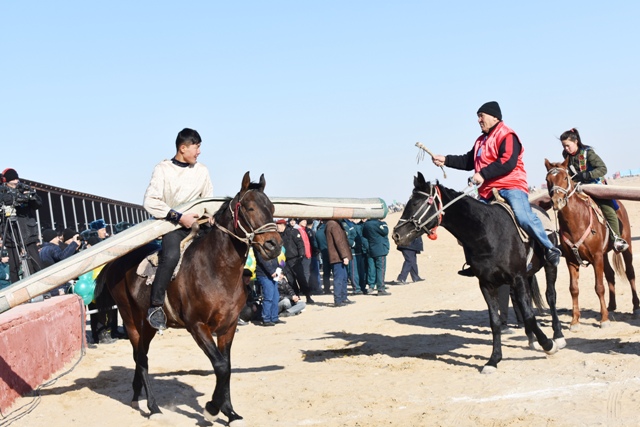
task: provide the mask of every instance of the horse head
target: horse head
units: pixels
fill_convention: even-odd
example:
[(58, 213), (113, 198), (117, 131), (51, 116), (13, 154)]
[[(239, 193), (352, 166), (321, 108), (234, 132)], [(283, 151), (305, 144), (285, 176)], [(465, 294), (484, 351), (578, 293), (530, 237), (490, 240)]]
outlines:
[(546, 181), (549, 194), (554, 210), (558, 211), (565, 207), (567, 204), (568, 199), (573, 193), (575, 191), (568, 168), (568, 158), (563, 162), (553, 163), (546, 159), (545, 160), (545, 166), (547, 170)]
[(392, 237), (398, 246), (404, 246), (409, 244), (416, 238), (425, 233), (430, 236), (433, 235), (433, 230), (440, 224), (441, 218), (442, 199), (440, 193), (437, 182), (434, 184), (427, 182), (420, 171), (414, 179), (414, 188), (411, 196), (409, 200), (406, 204), (402, 215), (398, 223), (394, 228)]
[(263, 173), (258, 183), (251, 183), (249, 172), (246, 172), (243, 178), (240, 192), (232, 199), (229, 205), (232, 214), (234, 231), (241, 238), (246, 240), (247, 244), (252, 246), (266, 259), (276, 258), (281, 252), (282, 241), (273, 218), (275, 207), (264, 192), (266, 182)]

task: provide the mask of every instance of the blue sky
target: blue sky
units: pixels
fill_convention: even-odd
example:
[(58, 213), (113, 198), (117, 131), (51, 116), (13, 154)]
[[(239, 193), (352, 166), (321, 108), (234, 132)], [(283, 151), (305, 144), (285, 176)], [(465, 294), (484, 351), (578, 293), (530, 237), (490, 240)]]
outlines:
[[(26, 1), (0, 3), (0, 46), (3, 53), (0, 116), (2, 149), (0, 168), (14, 167), (23, 178), (133, 203), (140, 203), (155, 164), (174, 155), (175, 134), (184, 127), (196, 128), (203, 137), (201, 161), (210, 168), (215, 196), (235, 195), (246, 170), (256, 179), (264, 172), (269, 195), (283, 197), (380, 197), (388, 201), (406, 201), (411, 192), (413, 175), (420, 169), (428, 179), (442, 178), (442, 172), (428, 161), (416, 165), (416, 140), (442, 155), (467, 153), (480, 131), (474, 113), (484, 101), (499, 101), (505, 122), (517, 131), (523, 143), (530, 184), (539, 186), (545, 178), (543, 159), (560, 160), (561, 147), (557, 138), (564, 130), (577, 126), (585, 143), (592, 145), (612, 171), (640, 167), (636, 138), (640, 133), (637, 104), (640, 99), (639, 33), (640, 3), (631, 1), (493, 2), (365, 1), (154, 1), (66, 2)], [(462, 190), (470, 172), (448, 170), (445, 185)]]

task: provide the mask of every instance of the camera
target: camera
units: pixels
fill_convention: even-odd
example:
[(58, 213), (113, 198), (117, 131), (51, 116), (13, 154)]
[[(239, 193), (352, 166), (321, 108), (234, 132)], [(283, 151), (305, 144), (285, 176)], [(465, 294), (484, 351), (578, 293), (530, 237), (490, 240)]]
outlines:
[(36, 194), (36, 190), (27, 184), (20, 182), (18, 182), (15, 188), (9, 187), (6, 183), (2, 185), (0, 191), (1, 199), (1, 203), (5, 205), (19, 206), (33, 200)]

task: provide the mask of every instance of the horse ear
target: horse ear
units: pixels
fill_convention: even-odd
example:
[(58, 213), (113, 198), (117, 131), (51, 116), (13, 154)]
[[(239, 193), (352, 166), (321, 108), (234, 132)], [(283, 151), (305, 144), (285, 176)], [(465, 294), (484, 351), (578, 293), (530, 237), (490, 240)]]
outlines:
[(418, 171), (416, 177), (414, 177), (414, 188), (417, 188), (426, 183), (425, 179), (422, 173)]
[(245, 191), (249, 188), (250, 182), (250, 173), (251, 172), (247, 171), (244, 176), (242, 182), (241, 191)]
[(549, 171), (552, 167), (552, 166), (548, 159), (545, 158), (545, 159), (544, 163), (547, 171)]
[(264, 174), (261, 174), (260, 178), (259, 183), (260, 188), (259, 188), (261, 192), (264, 192), (264, 189), (266, 185), (266, 181), (264, 177)]
[(565, 168), (569, 167), (568, 166), (569, 160), (569, 156), (567, 156), (563, 162), (562, 165)]

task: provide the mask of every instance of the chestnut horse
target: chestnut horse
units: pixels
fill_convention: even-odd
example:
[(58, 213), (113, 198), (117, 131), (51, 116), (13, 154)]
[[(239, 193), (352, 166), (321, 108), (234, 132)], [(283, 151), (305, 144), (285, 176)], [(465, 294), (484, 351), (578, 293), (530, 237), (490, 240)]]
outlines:
[[(423, 175), (419, 172), (414, 179), (414, 190), (392, 235), (397, 245), (407, 245), (414, 239), (423, 234), (432, 235), (440, 224), (470, 250), (469, 263), (479, 282), (481, 291), (488, 306), (490, 323), (493, 340), (493, 351), (481, 373), (493, 373), (502, 358), (500, 320), (498, 310), (498, 288), (507, 283), (514, 289), (517, 303), (524, 318), (525, 330), (531, 347), (535, 348), (534, 338), (547, 354), (552, 354), (566, 345), (562, 332), (555, 305), (556, 295), (555, 291), (556, 267), (544, 263), (543, 248), (536, 246), (531, 260), (532, 268), (527, 272), (527, 256), (529, 244), (525, 245), (521, 239), (511, 216), (503, 207), (486, 204), (437, 183), (426, 182)], [(537, 302), (541, 300), (538, 289), (532, 287), (533, 274), (544, 265), (547, 279), (547, 298), (553, 318), (554, 340), (549, 339), (542, 331), (536, 320), (532, 304), (532, 298)]]
[[(616, 311), (615, 274), (610, 264), (607, 253), (613, 249), (613, 240), (609, 236), (607, 224), (598, 221), (592, 199), (587, 195), (578, 191), (578, 187), (573, 183), (568, 168), (568, 159), (560, 163), (552, 163), (545, 159), (545, 166), (547, 170), (546, 181), (553, 208), (557, 213), (562, 250), (570, 273), (570, 289), (573, 306), (573, 314), (569, 330), (575, 331), (579, 329), (580, 310), (578, 302), (579, 288), (578, 283), (580, 266), (592, 265), (595, 273), (595, 290), (600, 302), (601, 327), (610, 326), (608, 311)], [(623, 253), (613, 252), (613, 263), (616, 271), (621, 277), (625, 274), (631, 286), (632, 293), (633, 313), (637, 316), (640, 312), (640, 302), (636, 291), (629, 219), (624, 205), (618, 201), (619, 208), (616, 212), (620, 223), (621, 237), (629, 243), (629, 248)], [(608, 283), (610, 300), (607, 309), (604, 296), (603, 272)], [(624, 267), (621, 259), (624, 258)]]
[[(205, 406), (204, 415), (211, 422), (220, 411), (229, 419), (229, 424), (242, 419), (233, 409), (230, 398), (230, 380), (231, 372), (230, 351), (237, 325), (239, 313), (246, 302), (247, 295), (242, 282), (242, 273), (250, 246), (268, 260), (280, 255), (282, 242), (273, 220), (274, 206), (264, 192), (265, 180), (262, 175), (258, 184), (250, 182), (249, 171), (243, 177), (240, 193), (225, 202), (215, 215), (215, 223), (204, 236), (196, 238), (185, 252), (179, 272), (168, 288), (165, 303), (168, 327), (186, 329), (211, 361), (216, 377), (216, 383), (212, 398)], [(133, 349), (133, 356), (136, 364), (133, 385), (132, 407), (137, 408), (142, 389), (146, 392), (148, 409), (152, 415), (161, 413), (150, 385), (148, 373), (148, 352), (150, 344), (157, 331), (148, 324), (146, 316), (150, 301), (150, 287), (145, 284), (146, 279), (138, 276), (136, 270), (139, 263), (149, 252), (149, 245), (138, 249), (108, 264), (98, 277), (97, 289), (106, 285), (118, 306)], [(217, 346), (213, 338), (214, 333), (217, 338)]]

